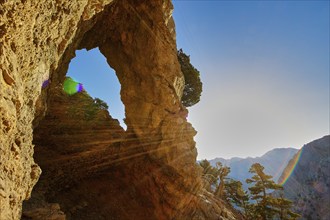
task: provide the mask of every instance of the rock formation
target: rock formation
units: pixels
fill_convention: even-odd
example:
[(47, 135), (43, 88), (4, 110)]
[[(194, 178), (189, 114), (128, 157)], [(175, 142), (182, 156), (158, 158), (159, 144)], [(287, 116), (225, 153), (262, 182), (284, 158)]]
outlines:
[[(48, 1), (4, 0), (0, 3), (0, 194), (0, 220), (20, 219), (22, 211), (22, 202), (30, 198), (33, 187), (38, 181), (41, 171), (43, 172), (30, 200), (24, 204), (24, 218), (33, 219), (225, 219), (236, 219), (235, 214), (221, 201), (216, 200), (202, 188), (200, 171), (196, 163), (197, 154), (193, 137), (197, 133), (182, 115), (186, 110), (182, 105), (180, 99), (184, 83), (178, 62), (173, 19), (171, 15), (173, 9), (170, 0), (86, 0), (74, 1), (54, 0)], [(75, 50), (85, 48), (89, 49), (98, 47), (116, 73), (121, 84), (121, 98), (125, 106), (127, 130), (121, 129), (116, 121), (111, 118), (106, 111), (95, 109), (91, 98), (84, 93), (69, 97), (61, 89), (70, 60), (74, 57)], [(49, 80), (49, 85), (42, 89), (42, 85), (45, 80)]]
[[(330, 136), (327, 136), (311, 142), (303, 146), (303, 147), (289, 163), (279, 180), (280, 182), (285, 181), (284, 185), (284, 195), (294, 202), (294, 211), (302, 216), (302, 219), (321, 219), (323, 220), (330, 219), (330, 144)], [(289, 176), (289, 177), (286, 181), (284, 179)]]

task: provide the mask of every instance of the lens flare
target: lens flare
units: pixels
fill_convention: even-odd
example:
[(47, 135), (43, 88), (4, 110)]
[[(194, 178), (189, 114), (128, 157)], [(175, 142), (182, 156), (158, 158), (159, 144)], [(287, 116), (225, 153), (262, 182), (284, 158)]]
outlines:
[(63, 84), (63, 88), (64, 92), (68, 94), (69, 95), (73, 95), (75, 94), (83, 91), (83, 86), (82, 84), (75, 81), (71, 78), (66, 78)]
[(83, 91), (83, 86), (80, 82), (77, 86), (77, 91), (78, 93)]
[(283, 186), (291, 175), (295, 169), (297, 165), (298, 161), (299, 162), (303, 149), (301, 149), (293, 158), (289, 163), (287, 167), (284, 171), (278, 183)]
[(50, 82), (50, 81), (48, 78), (46, 81), (45, 79), (42, 85), (42, 89), (46, 88), (49, 84)]

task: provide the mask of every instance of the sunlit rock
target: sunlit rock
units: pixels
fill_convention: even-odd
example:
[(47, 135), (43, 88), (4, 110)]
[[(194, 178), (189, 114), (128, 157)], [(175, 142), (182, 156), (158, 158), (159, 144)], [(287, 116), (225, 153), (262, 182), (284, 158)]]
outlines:
[[(46, 218), (47, 213), (54, 211), (59, 218), (80, 219), (179, 219), (233, 219), (238, 218), (225, 203), (216, 199), (202, 188), (201, 173), (196, 164), (197, 152), (193, 138), (196, 132), (186, 119), (187, 109), (181, 105), (182, 75), (177, 58), (174, 25), (171, 15), (173, 8), (170, 0), (131, 0), (113, 1), (109, 0), (89, 1), (23, 1), (1, 1), (0, 6), (0, 189), (0, 220), (20, 219), (22, 211), (22, 201), (28, 200), (24, 205), (23, 218)], [(125, 106), (127, 131), (122, 130), (117, 121), (113, 120), (106, 110), (96, 108), (92, 99), (84, 92), (68, 95), (62, 90), (69, 63), (77, 49), (85, 48), (90, 49), (98, 47), (116, 73), (121, 84), (121, 98)], [(31, 192), (41, 173), (39, 166), (34, 161), (34, 157), (43, 172), (30, 200)]]

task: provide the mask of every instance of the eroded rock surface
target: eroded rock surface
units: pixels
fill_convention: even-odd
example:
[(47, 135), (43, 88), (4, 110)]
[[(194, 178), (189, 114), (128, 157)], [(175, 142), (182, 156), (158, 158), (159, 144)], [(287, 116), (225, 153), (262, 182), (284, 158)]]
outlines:
[(74, 42), (73, 39), (85, 28), (80, 28), (82, 24), (87, 24), (90, 19), (112, 1), (91, 1), (87, 0), (75, 1), (34, 1), (2, 0), (0, 4), (0, 158), (0, 218), (5, 220), (12, 219), (19, 219), (22, 201), (29, 198), (33, 186), (39, 178), (40, 170), (33, 160), (32, 131), (32, 122), (34, 118), (35, 104), (37, 99), (40, 94), (42, 82), (50, 77), (55, 69), (59, 68), (65, 50)]
[[(32, 199), (24, 205), (24, 218), (48, 218), (42, 216), (50, 212), (61, 218), (65, 215), (69, 219), (236, 219), (235, 214), (229, 210), (223, 202), (217, 200), (202, 188), (201, 173), (196, 163), (197, 153), (193, 139), (196, 132), (185, 118), (186, 110), (182, 105), (180, 99), (184, 81), (178, 62), (171, 2), (167, 0), (128, 0), (116, 1), (106, 0), (57, 1), (0, 1), (0, 69), (2, 77), (0, 77), (0, 156), (0, 219), (20, 219), (22, 200), (29, 199), (32, 189), (40, 176), (40, 169), (33, 159), (32, 135), (34, 131), (35, 159), (43, 171), (40, 180), (34, 190)], [(84, 93), (71, 97), (64, 94), (61, 88), (70, 61), (74, 56), (75, 49), (90, 48), (99, 47), (109, 63), (115, 70), (121, 84), (121, 98), (125, 106), (127, 131), (122, 130), (116, 121), (111, 118), (106, 111), (93, 111), (93, 100)], [(50, 85), (42, 90), (42, 83), (49, 78)]]

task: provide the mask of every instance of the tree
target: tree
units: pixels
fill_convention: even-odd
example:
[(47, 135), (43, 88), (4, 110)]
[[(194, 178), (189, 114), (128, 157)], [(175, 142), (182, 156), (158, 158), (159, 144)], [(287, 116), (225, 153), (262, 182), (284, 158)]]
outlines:
[(185, 84), (182, 99), (181, 98), (182, 103), (185, 107), (189, 107), (194, 105), (200, 101), (200, 97), (202, 92), (202, 84), (199, 71), (190, 63), (190, 57), (183, 52), (181, 48), (178, 52), (178, 60), (180, 64), (181, 68), (181, 70), (184, 76)]
[(205, 187), (208, 191), (213, 192), (212, 188), (215, 188), (215, 185), (217, 181), (217, 175), (218, 177), (217, 169), (211, 166), (210, 162), (207, 160), (205, 159), (201, 161), (200, 160), (199, 164), (203, 169), (203, 177), (205, 184), (206, 182)]
[(95, 98), (94, 101), (94, 103), (99, 109), (106, 110), (108, 109), (108, 107), (107, 103), (102, 100), (98, 98)]
[(229, 180), (225, 182), (225, 195), (228, 201), (237, 206), (241, 212), (242, 210), (243, 212), (243, 213), (246, 218), (246, 219), (250, 219), (251, 214), (252, 210), (251, 211), (252, 206), (249, 202), (249, 197), (248, 192), (243, 190), (242, 184), (241, 182), (233, 179), (229, 179)]
[(277, 184), (272, 180), (272, 176), (268, 175), (264, 173), (264, 168), (260, 163), (256, 163), (251, 166), (249, 171), (255, 175), (251, 179), (247, 179), (246, 182), (249, 184), (255, 184), (249, 188), (249, 190), (251, 195), (251, 199), (257, 201), (254, 205), (254, 215), (255, 213), (254, 219), (263, 219), (261, 220), (273, 219), (278, 216), (281, 219), (287, 219), (283, 217), (285, 213), (292, 213), (287, 215), (293, 217), (288, 219), (297, 219), (295, 218), (296, 213), (289, 211), (291, 207), (289, 200), (282, 198), (276, 198), (275, 195), (269, 192), (271, 190), (283, 190), (283, 187), (281, 185)]
[(254, 163), (251, 167), (249, 171), (250, 173), (254, 173), (255, 174), (251, 179), (247, 179), (246, 182), (249, 184), (255, 184), (249, 188), (251, 196), (251, 199), (256, 200), (256, 202), (255, 206), (256, 212), (255, 213), (263, 220), (272, 219), (276, 213), (276, 212), (273, 205), (273, 199), (271, 195), (272, 194), (267, 193), (267, 190), (273, 189), (274, 190), (280, 189), (283, 187), (281, 185), (277, 184), (272, 180), (272, 176), (268, 175), (263, 172), (264, 168), (263, 166), (258, 163)]
[(284, 197), (283, 193), (280, 193), (280, 197), (276, 199), (275, 203), (274, 201), (274, 206), (277, 208), (278, 216), (280, 220), (294, 220), (300, 218), (298, 217), (302, 217), (300, 215), (291, 211), (292, 205), (293, 202), (285, 198)]
[(217, 177), (219, 177), (219, 183), (215, 193), (216, 196), (220, 198), (223, 198), (223, 194), (225, 185), (225, 180), (230, 172), (230, 168), (226, 166), (223, 166), (221, 162), (217, 162), (216, 165), (217, 173)]

